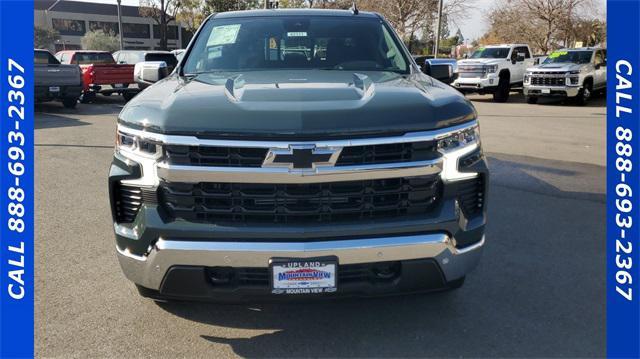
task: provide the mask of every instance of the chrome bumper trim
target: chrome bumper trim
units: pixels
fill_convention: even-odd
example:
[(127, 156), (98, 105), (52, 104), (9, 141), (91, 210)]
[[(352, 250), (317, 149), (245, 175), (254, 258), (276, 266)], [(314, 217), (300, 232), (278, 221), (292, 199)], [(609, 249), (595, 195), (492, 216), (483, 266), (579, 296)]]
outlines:
[(250, 267), (268, 267), (269, 260), (274, 257), (307, 258), (336, 255), (340, 264), (370, 263), (374, 262), (431, 258), (437, 260), (445, 276), (448, 281), (458, 279), (475, 267), (480, 259), (485, 237), (478, 243), (462, 250), (456, 249), (448, 235), (441, 233), (420, 235), (364, 239), (309, 242), (219, 242), (158, 240), (147, 256), (132, 256), (127, 250), (116, 247), (120, 264), (127, 278), (138, 284), (148, 288), (158, 290), (168, 268), (177, 265)]
[(382, 137), (376, 137), (360, 139), (329, 140), (321, 141), (266, 141), (232, 140), (202, 139), (194, 136), (168, 135), (147, 131), (132, 129), (120, 124), (117, 127), (118, 131), (159, 143), (176, 145), (197, 146), (228, 147), (255, 148), (284, 149), (289, 149), (291, 144), (300, 145), (311, 145), (318, 149), (325, 148), (391, 144), (430, 141), (441, 139), (446, 137), (453, 133), (467, 129), (478, 125), (477, 119), (462, 124), (430, 131), (412, 132), (400, 136)]
[(166, 181), (191, 183), (208, 182), (239, 183), (286, 183), (290, 184), (313, 183), (320, 183), (372, 179), (376, 179), (432, 175), (440, 173), (443, 167), (443, 160), (440, 158), (432, 161), (425, 161), (371, 165), (347, 166), (342, 167), (324, 166), (319, 166), (314, 169), (306, 170), (297, 170), (281, 167), (263, 167), (259, 168), (241, 167), (228, 167), (182, 166), (170, 165), (164, 162), (157, 165), (157, 173), (160, 178)]

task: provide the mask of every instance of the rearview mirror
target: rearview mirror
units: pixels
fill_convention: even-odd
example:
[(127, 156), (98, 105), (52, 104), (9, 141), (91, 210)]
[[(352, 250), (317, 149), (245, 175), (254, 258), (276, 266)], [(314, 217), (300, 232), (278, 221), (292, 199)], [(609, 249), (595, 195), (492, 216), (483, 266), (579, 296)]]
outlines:
[(426, 61), (424, 67), (424, 73), (442, 82), (447, 84), (451, 84), (454, 80), (453, 67), (449, 64), (430, 64), (429, 61)]
[(149, 86), (158, 81), (168, 76), (168, 70), (166, 62), (162, 61), (155, 61), (151, 62), (142, 62), (135, 64), (134, 71), (134, 81), (138, 84), (140, 88), (144, 88)]

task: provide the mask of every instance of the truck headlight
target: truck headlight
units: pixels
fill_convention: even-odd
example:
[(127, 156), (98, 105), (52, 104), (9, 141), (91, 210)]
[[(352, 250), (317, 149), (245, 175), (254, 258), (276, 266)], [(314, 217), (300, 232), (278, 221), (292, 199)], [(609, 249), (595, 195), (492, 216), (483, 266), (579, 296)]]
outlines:
[(439, 139), (437, 145), (438, 151), (444, 153), (453, 151), (459, 149), (481, 143), (480, 142), (479, 126), (475, 125), (474, 126), (452, 133), (446, 135), (446, 137)]
[(479, 128), (476, 122), (471, 126), (460, 130), (448, 133), (437, 140), (437, 149), (442, 154), (443, 160), (443, 166), (441, 174), (441, 178), (445, 181), (457, 181), (476, 177), (479, 174), (475, 172), (460, 171), (459, 168), (461, 160), (474, 152), (481, 151)]
[(485, 71), (488, 73), (493, 73), (497, 72), (498, 66), (499, 65), (486, 65), (485, 67)]
[(155, 143), (121, 131), (117, 131), (116, 140), (116, 150), (120, 152), (125, 152), (129, 153), (142, 155), (148, 157), (154, 157), (160, 153), (159, 145)]

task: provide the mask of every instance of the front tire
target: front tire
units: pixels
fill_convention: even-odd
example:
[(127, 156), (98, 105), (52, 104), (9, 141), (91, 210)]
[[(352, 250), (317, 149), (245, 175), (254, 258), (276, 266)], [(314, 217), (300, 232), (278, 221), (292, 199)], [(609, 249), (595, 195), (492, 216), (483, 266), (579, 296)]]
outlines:
[(85, 92), (81, 95), (80, 100), (80, 102), (83, 103), (89, 103), (95, 100), (96, 96), (96, 94), (92, 92)]
[(72, 98), (64, 98), (62, 99), (62, 103), (65, 108), (74, 109), (77, 105), (78, 99), (74, 97)]
[(508, 75), (501, 75), (499, 81), (498, 86), (496, 90), (493, 94), (493, 101), (502, 103), (507, 101), (509, 97), (510, 89), (510, 80)]
[(593, 87), (592, 83), (590, 81), (586, 81), (581, 89), (575, 99), (576, 104), (580, 106), (582, 106), (586, 105), (589, 101), (592, 95)]

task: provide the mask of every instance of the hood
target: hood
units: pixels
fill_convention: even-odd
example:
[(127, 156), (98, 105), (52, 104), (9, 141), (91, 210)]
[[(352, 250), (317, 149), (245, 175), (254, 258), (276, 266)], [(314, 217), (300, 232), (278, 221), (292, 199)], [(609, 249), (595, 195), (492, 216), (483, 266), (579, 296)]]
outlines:
[(539, 71), (560, 72), (577, 71), (590, 66), (590, 64), (563, 63), (550, 63), (548, 64), (543, 64), (527, 69), (527, 71)]
[(420, 73), (407, 76), (386, 72), (370, 72), (354, 73), (346, 71), (303, 70), (281, 71), (252, 71), (241, 73), (208, 73), (189, 78), (173, 75), (144, 90), (128, 103), (119, 116), (119, 122), (128, 126), (169, 134), (184, 134), (204, 136), (236, 136), (313, 138), (358, 136), (428, 130), (449, 126), (476, 118), (475, 110), (469, 101), (452, 88)]
[(458, 62), (458, 66), (471, 65), (477, 66), (478, 65), (494, 65), (498, 64), (503, 63), (510, 60), (506, 59), (492, 59), (488, 58), (486, 59), (469, 59), (459, 60)]

